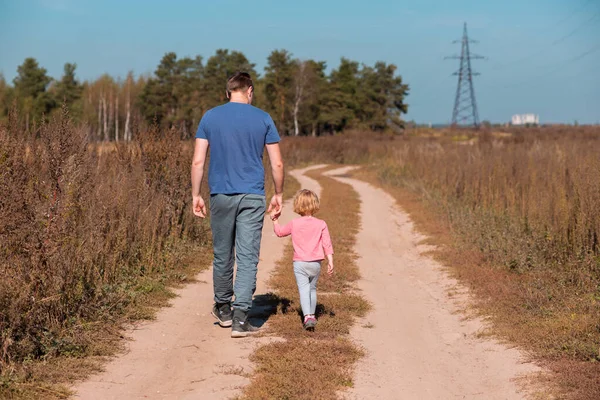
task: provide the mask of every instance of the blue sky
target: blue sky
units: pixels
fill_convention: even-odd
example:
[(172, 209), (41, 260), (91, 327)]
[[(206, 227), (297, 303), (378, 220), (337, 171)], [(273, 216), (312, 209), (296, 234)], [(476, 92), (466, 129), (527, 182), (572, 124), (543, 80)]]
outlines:
[(450, 121), (457, 79), (451, 76), (459, 63), (442, 57), (460, 53), (459, 45), (450, 43), (461, 36), (463, 22), (467, 22), (470, 36), (480, 41), (471, 49), (489, 60), (473, 61), (473, 69), (483, 74), (474, 81), (481, 120), (508, 121), (513, 113), (538, 113), (542, 122), (599, 123), (600, 116), (600, 0), (411, 0), (328, 0), (296, 2), (277, 0), (174, 0), (168, 1), (146, 0), (0, 0), (0, 71), (11, 82), (25, 57), (34, 57), (56, 78), (60, 77), (65, 62), (76, 62), (79, 79), (92, 79), (104, 73), (124, 77), (130, 69), (137, 74), (152, 72), (165, 52), (174, 51), (180, 56), (202, 55), (206, 59), (219, 48), (241, 50), (262, 71), (267, 56), (274, 49), (285, 48), (301, 59), (309, 58), (326, 61), (329, 67), (336, 67), (341, 56), (369, 64), (379, 60), (396, 64), (399, 72), (411, 88), (408, 118), (421, 122), (443, 123)]

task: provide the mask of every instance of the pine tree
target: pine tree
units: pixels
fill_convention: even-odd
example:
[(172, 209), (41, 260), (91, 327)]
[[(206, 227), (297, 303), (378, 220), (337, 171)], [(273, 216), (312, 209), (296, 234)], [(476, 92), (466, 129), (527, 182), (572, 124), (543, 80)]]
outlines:
[(398, 129), (403, 128), (402, 114), (407, 112), (407, 106), (404, 102), (404, 98), (408, 92), (408, 86), (403, 84), (401, 77), (395, 76), (396, 66), (392, 64), (387, 64), (383, 62), (377, 62), (374, 67), (364, 66), (360, 72), (360, 86), (357, 95), (358, 100), (361, 106), (357, 113), (358, 119), (361, 125), (372, 130), (381, 131), (387, 128)]
[(201, 100), (200, 91), (202, 84), (204, 68), (201, 57), (177, 59), (176, 53), (167, 53), (162, 59), (155, 72), (155, 76), (148, 81), (140, 96), (140, 104), (143, 115), (149, 123), (156, 121), (164, 127), (176, 127), (182, 129), (184, 137), (189, 137), (191, 131), (201, 116), (204, 107)]
[(12, 88), (8, 85), (2, 73), (0, 73), (0, 122), (6, 119), (8, 115), (11, 105), (13, 94)]
[(359, 81), (358, 74), (359, 70), (357, 62), (342, 58), (339, 67), (331, 72), (329, 89), (325, 94), (323, 101), (323, 110), (321, 114), (322, 121), (326, 127), (330, 132), (343, 130), (355, 126), (357, 119), (357, 111), (361, 107), (356, 97), (359, 87)]
[(73, 103), (81, 98), (83, 87), (77, 80), (75, 76), (76, 64), (66, 63), (64, 66), (64, 73), (60, 81), (56, 85), (54, 89), (57, 97), (56, 101), (60, 103), (64, 102), (68, 105), (72, 105)]
[(249, 73), (255, 82), (259, 78), (254, 70), (255, 64), (250, 63), (243, 53), (236, 51), (229, 52), (227, 49), (218, 49), (215, 54), (208, 59), (204, 70), (203, 95), (205, 103), (205, 108), (209, 109), (224, 103), (227, 101), (226, 92), (226, 80), (237, 71)]
[(280, 133), (287, 134), (291, 129), (291, 117), (295, 94), (294, 81), (294, 70), (297, 69), (297, 65), (291, 58), (291, 54), (285, 50), (275, 50), (268, 56), (263, 84), (263, 88), (265, 97), (266, 109), (271, 115)]
[(25, 115), (25, 120), (26, 130), (28, 130), (33, 119), (38, 120), (45, 114), (46, 115), (57, 105), (47, 91), (48, 86), (52, 80), (47, 74), (46, 68), (40, 68), (35, 58), (26, 58), (23, 64), (18, 67), (18, 74), (13, 81), (17, 97), (19, 98), (20, 107)]
[(64, 72), (61, 80), (56, 83), (52, 89), (54, 100), (56, 104), (62, 104), (64, 103), (69, 107), (71, 116), (77, 118), (81, 117), (82, 111), (82, 104), (79, 103), (83, 90), (83, 86), (78, 81), (75, 76), (76, 64), (66, 63), (64, 66)]

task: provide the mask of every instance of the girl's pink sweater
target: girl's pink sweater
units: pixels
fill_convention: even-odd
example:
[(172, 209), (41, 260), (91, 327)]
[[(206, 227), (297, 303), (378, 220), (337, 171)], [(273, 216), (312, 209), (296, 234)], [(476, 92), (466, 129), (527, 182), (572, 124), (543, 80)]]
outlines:
[(294, 251), (293, 261), (314, 261), (323, 260), (325, 256), (333, 254), (333, 249), (330, 236), (327, 225), (324, 221), (311, 216), (305, 216), (292, 220), (287, 224), (282, 226), (276, 223), (274, 225), (275, 234), (279, 237), (287, 236), (291, 234)]

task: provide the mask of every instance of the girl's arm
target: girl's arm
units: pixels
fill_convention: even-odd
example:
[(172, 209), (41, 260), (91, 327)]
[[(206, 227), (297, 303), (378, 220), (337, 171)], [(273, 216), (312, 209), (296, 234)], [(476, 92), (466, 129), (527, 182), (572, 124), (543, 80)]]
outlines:
[(326, 256), (327, 255), (331, 255), (334, 253), (331, 239), (328, 228), (326, 223), (324, 223), (324, 227), (322, 231), (322, 245)]
[(322, 245), (326, 256), (328, 261), (328, 269), (327, 274), (332, 275), (334, 270), (333, 253), (333, 249), (330, 235), (328, 229), (327, 225), (328, 224), (324, 223), (324, 227), (322, 233)]
[(277, 220), (273, 220), (273, 226), (275, 234), (279, 237), (284, 237), (290, 235), (292, 230), (292, 222), (294, 221), (291, 221), (287, 224), (283, 226), (280, 225)]
[(329, 254), (326, 256), (328, 260), (328, 269), (327, 271), (328, 275), (332, 275), (334, 271), (333, 254)]

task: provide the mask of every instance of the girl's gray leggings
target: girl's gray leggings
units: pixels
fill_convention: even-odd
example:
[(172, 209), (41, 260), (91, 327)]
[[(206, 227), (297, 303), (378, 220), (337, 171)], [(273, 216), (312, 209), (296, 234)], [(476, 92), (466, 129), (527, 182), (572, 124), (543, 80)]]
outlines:
[(315, 315), (317, 300), (316, 288), (321, 268), (321, 265), (319, 261), (308, 262), (300, 261), (294, 261), (293, 264), (300, 297), (301, 308), (304, 316), (309, 315)]

